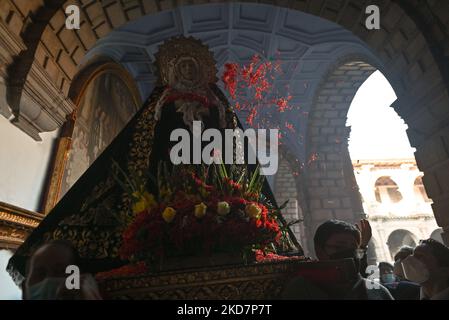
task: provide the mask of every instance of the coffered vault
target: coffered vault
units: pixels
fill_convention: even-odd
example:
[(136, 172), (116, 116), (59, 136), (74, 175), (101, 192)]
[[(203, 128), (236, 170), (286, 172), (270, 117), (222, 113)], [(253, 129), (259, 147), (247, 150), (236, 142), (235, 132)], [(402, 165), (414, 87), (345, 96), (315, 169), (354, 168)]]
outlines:
[(283, 70), (274, 81), (274, 91), (287, 92), (292, 96), (291, 105), (296, 106), (293, 110), (280, 113), (265, 115), (282, 126), (287, 121), (297, 128), (293, 131), (288, 131), (285, 137), (290, 150), (303, 162), (305, 157), (304, 143), (306, 132), (308, 115), (317, 89), (321, 80), (331, 66), (344, 57), (351, 56), (365, 56), (379, 64), (375, 57), (363, 43), (350, 32), (331, 22), (297, 11), (265, 5), (215, 4), (203, 5), (200, 10), (195, 6), (182, 7), (141, 18), (115, 30), (97, 42), (81, 61), (81, 67), (104, 57), (111, 58), (122, 65), (132, 74), (138, 85), (142, 100), (145, 100), (154, 87), (155, 78), (152, 64), (159, 45), (166, 39), (178, 35), (192, 36), (206, 42), (214, 53), (221, 74), (224, 64), (228, 62), (236, 62), (241, 65), (247, 64), (254, 55), (258, 55), (265, 59), (280, 61)]

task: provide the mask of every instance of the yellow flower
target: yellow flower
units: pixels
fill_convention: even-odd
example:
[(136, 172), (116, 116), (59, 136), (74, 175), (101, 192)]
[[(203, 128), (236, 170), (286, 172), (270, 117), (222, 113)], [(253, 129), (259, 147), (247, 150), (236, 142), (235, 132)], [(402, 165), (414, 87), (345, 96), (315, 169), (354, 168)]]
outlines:
[(226, 201), (222, 201), (217, 204), (217, 213), (222, 216), (226, 215), (230, 212), (230, 208), (229, 204)]
[(138, 214), (138, 213), (142, 212), (147, 209), (147, 205), (145, 201), (144, 200), (140, 200), (132, 205), (132, 210), (134, 214)]
[(247, 205), (246, 205), (245, 209), (245, 213), (251, 218), (259, 219), (257, 218), (259, 218), (262, 211), (262, 210), (258, 205), (251, 203)]
[(201, 204), (195, 205), (195, 208), (194, 213), (197, 218), (201, 218), (205, 216), (207, 208), (207, 207), (203, 202), (199, 203)]
[(152, 208), (156, 206), (157, 204), (156, 200), (155, 199), (154, 195), (153, 195), (148, 192), (144, 192), (143, 197), (148, 205), (148, 207)]
[(175, 217), (176, 213), (176, 210), (174, 208), (170, 207), (166, 207), (162, 213), (162, 216), (165, 221), (165, 222), (169, 223), (172, 222)]
[(147, 209), (153, 208), (156, 204), (157, 204), (153, 195), (145, 191), (143, 194), (139, 192), (135, 192), (132, 194), (135, 199), (138, 199), (136, 203), (133, 204), (132, 209), (135, 214), (139, 213)]

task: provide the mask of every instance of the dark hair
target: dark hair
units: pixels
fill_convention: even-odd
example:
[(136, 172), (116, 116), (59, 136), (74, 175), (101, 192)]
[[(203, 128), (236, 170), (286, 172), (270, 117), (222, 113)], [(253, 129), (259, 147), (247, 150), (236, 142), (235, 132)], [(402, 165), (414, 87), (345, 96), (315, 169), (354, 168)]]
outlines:
[(390, 269), (394, 269), (393, 265), (391, 263), (385, 262), (379, 262), (379, 266), (378, 264), (379, 269), (383, 268), (388, 269), (388, 268)]
[(433, 255), (437, 260), (440, 267), (449, 267), (449, 247), (446, 246), (440, 242), (436, 240), (430, 238), (425, 240), (420, 240), (419, 245), (424, 245), (429, 247)]
[(413, 254), (413, 252), (414, 248), (410, 246), (402, 246), (399, 250), (395, 255), (394, 257), (394, 261), (398, 260), (400, 255), (405, 254), (408, 256)]
[(82, 267), (81, 264), (81, 260), (78, 252), (74, 245), (69, 241), (65, 240), (52, 240), (48, 242), (43, 244), (36, 248), (30, 256), (26, 263), (25, 272), (26, 275), (28, 275), (30, 266), (31, 258), (35, 255), (36, 251), (45, 246), (57, 246), (67, 250), (71, 253), (71, 259), (70, 264), (78, 266), (81, 271)]
[(357, 229), (355, 225), (349, 223), (344, 221), (336, 220), (332, 219), (325, 222), (318, 227), (315, 233), (314, 240), (315, 247), (323, 248), (328, 239), (334, 234), (344, 233), (351, 234), (356, 240), (359, 244), (361, 240), (361, 235), (359, 230)]

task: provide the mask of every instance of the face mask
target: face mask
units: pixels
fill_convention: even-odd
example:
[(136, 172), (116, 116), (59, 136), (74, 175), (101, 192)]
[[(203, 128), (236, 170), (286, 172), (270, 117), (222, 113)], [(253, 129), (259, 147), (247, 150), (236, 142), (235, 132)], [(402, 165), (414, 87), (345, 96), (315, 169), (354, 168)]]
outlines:
[(392, 283), (396, 281), (396, 278), (394, 274), (385, 274), (381, 275), (381, 282), (384, 283)]
[(402, 261), (398, 260), (394, 263), (394, 267), (393, 271), (394, 275), (400, 278), (405, 279), (405, 277), (401, 262)]
[(406, 279), (416, 283), (421, 284), (425, 282), (429, 279), (429, 272), (425, 264), (420, 261), (420, 260), (413, 256), (409, 256), (401, 262), (404, 271), (404, 275)]
[(40, 282), (33, 285), (28, 288), (28, 300), (56, 300), (58, 291), (65, 282), (65, 278), (46, 278)]

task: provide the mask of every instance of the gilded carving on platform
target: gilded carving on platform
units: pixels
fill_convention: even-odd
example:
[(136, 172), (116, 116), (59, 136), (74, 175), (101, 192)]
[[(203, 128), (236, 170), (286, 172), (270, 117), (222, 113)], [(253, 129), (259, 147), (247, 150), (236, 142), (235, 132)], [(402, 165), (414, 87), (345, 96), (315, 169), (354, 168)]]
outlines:
[(298, 264), (303, 262), (288, 261), (290, 262), (283, 262), (225, 267), (215, 267), (211, 269), (203, 269), (172, 272), (128, 278), (111, 279), (100, 282), (102, 289), (113, 299), (214, 299), (218, 300), (241, 299), (271, 299), (279, 297), (288, 276), (297, 270)]

